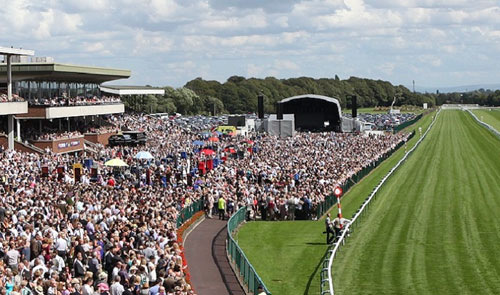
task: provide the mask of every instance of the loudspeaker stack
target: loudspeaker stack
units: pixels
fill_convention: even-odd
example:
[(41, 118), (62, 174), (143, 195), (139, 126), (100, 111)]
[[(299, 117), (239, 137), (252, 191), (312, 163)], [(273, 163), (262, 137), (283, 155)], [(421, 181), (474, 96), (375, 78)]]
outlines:
[(264, 96), (262, 95), (258, 95), (258, 118), (260, 119), (264, 119)]

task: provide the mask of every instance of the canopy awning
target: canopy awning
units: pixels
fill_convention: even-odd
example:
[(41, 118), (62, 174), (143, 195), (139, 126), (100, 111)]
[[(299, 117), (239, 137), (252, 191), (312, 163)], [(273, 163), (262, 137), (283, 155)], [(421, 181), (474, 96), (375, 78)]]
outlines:
[(102, 93), (103, 92), (117, 95), (121, 96), (132, 95), (164, 95), (166, 91), (162, 88), (153, 87), (145, 86), (116, 86), (106, 85), (102, 85), (99, 87)]

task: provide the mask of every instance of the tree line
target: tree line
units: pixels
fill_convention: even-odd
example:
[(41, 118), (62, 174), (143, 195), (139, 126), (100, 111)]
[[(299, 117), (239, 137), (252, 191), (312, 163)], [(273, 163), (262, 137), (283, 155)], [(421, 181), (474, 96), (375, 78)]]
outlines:
[(401, 85), (394, 85), (386, 81), (351, 77), (342, 81), (336, 74), (335, 78), (324, 78), (316, 79), (308, 77), (281, 79), (270, 77), (263, 79), (252, 78), (248, 79), (240, 76), (232, 76), (224, 83), (197, 78), (188, 82), (181, 88), (165, 87), (165, 96), (134, 96), (123, 98), (127, 110), (151, 113), (179, 113), (187, 115), (201, 114), (244, 113), (257, 112), (257, 96), (260, 94), (264, 95), (264, 108), (267, 113), (275, 112), (275, 103), (287, 97), (305, 94), (315, 94), (328, 96), (338, 99), (343, 108), (352, 108), (352, 96), (357, 96), (357, 104), (360, 108), (365, 107), (390, 106), (395, 98), (395, 106), (408, 105), (422, 106), (426, 102), (430, 107), (447, 103), (476, 103), (484, 105), (500, 105), (500, 91), (483, 90), (465, 93), (415, 93)]

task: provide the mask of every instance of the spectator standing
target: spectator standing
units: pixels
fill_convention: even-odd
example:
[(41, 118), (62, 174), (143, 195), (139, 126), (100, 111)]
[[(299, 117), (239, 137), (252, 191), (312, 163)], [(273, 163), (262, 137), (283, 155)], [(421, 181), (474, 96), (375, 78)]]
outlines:
[(114, 278), (114, 282), (111, 286), (111, 295), (122, 295), (124, 291), (124, 286), (120, 283), (121, 280), (119, 276), (117, 276)]
[(218, 208), (219, 216), (219, 220), (225, 220), (226, 206), (226, 201), (224, 197), (222, 196), (220, 196), (218, 202)]
[(335, 239), (335, 232), (333, 228), (333, 224), (331, 220), (331, 216), (329, 212), (325, 220), (326, 234), (327, 234), (326, 243), (329, 244)]

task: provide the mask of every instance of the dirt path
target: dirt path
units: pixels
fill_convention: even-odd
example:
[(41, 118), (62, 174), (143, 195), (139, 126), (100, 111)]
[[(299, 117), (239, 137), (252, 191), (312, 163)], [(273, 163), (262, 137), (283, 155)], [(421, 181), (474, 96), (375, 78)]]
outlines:
[(226, 221), (214, 219), (205, 219), (202, 223), (197, 226), (189, 235), (184, 245), (186, 258), (189, 266), (192, 284), (198, 295), (243, 295), (245, 294), (229, 264), (225, 250), (225, 241), (227, 236)]

